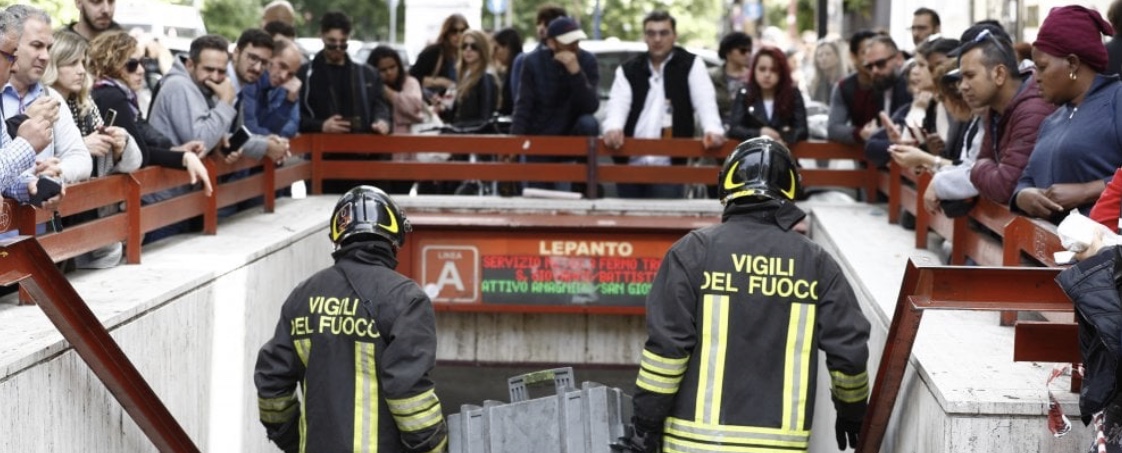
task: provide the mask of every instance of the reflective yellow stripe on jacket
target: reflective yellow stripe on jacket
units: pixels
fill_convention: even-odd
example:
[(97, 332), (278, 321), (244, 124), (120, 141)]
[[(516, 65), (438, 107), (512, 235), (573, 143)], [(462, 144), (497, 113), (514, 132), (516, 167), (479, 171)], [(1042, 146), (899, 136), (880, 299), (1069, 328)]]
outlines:
[(832, 371), (830, 374), (832, 386), (831, 390), (832, 394), (837, 400), (847, 403), (854, 403), (864, 401), (868, 398), (869, 388), (868, 377), (866, 372), (862, 372), (856, 375), (848, 375), (838, 371)]
[(770, 428), (739, 426), (726, 426), (683, 420), (671, 417), (666, 420), (663, 450), (666, 453), (687, 453), (772, 452), (782, 448), (786, 451), (805, 451), (808, 447), (810, 431), (806, 430), (792, 430), (780, 428)]
[(640, 368), (636, 383), (638, 387), (653, 392), (663, 394), (676, 394), (687, 368), (689, 357), (679, 358), (669, 358), (658, 355), (648, 350), (644, 349), (641, 357)]
[(284, 423), (290, 420), (296, 412), (299, 401), (294, 391), (292, 394), (274, 398), (258, 398), (259, 411), (261, 421), (268, 423)]
[(787, 339), (784, 377), (782, 425), (784, 429), (795, 430), (803, 430), (806, 425), (805, 415), (810, 383), (810, 369), (811, 361), (817, 359), (811, 348), (815, 323), (816, 305), (795, 303), (791, 307)]
[(725, 365), (727, 352), (728, 320), (729, 316), (730, 300), (727, 295), (719, 295), (705, 294), (703, 300), (702, 325), (700, 335), (700, 365), (695, 413), (695, 419), (703, 423), (716, 425), (720, 423), (720, 411), (722, 404), (722, 391), (724, 384)]
[[(301, 400), (300, 407), (300, 419), (299, 423), (300, 441), (299, 453), (306, 453), (307, 426), (305, 400)], [(311, 340), (307, 338), (303, 339), (294, 340), (294, 346), (301, 362), (305, 368), (307, 367), (311, 345)], [(301, 384), (305, 395), (307, 394), (307, 383), (305, 379)]]
[(354, 405), (353, 452), (369, 452), (373, 453), (378, 451), (378, 425), (379, 407), (378, 384), (375, 353), (375, 347), (374, 343), (356, 342), (355, 347)]
[(437, 425), (443, 420), (440, 402), (433, 388), (412, 397), (401, 399), (387, 399), (387, 404), (399, 429), (403, 432), (414, 432), (430, 428)]

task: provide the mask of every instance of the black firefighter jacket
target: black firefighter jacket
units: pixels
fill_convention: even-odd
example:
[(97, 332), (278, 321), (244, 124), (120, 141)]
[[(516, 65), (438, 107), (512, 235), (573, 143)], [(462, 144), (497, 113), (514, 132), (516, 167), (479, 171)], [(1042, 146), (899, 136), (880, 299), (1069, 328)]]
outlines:
[(826, 353), (834, 403), (840, 418), (859, 421), (863, 417), (869, 388), (866, 369), (869, 326), (839, 266), (825, 250), (791, 229), (805, 214), (791, 203), (772, 201), (726, 208), (723, 223), (689, 233), (669, 249), (656, 276), (647, 301), (648, 339), (642, 354), (634, 401), (637, 426), (648, 431), (663, 431), (662, 444), (667, 451), (712, 452), (739, 451), (806, 451), (813, 417), (818, 349)]
[[(296, 287), (283, 306), (275, 335), (259, 352), (254, 379), (258, 391), (260, 416), (270, 439), (287, 452), (369, 452), (386, 453), (443, 451), (448, 437), (440, 403), (428, 374), (434, 365), (436, 342), (434, 311), (430, 301), (415, 282), (393, 271), (397, 263), (387, 242), (367, 241), (349, 244), (334, 253), (335, 265), (319, 272)], [(304, 402), (297, 400), (296, 387), (300, 383)]]

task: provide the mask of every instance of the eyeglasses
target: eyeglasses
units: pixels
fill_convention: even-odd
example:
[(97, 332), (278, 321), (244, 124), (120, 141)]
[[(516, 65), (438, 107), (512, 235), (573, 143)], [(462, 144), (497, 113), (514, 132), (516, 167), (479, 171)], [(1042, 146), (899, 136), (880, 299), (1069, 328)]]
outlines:
[(672, 30), (666, 29), (661, 30), (645, 30), (644, 34), (647, 38), (666, 37), (670, 36), (673, 33)]
[(461, 45), (461, 50), (469, 50), (476, 51), (476, 52), (480, 51), (480, 48), (476, 43), (472, 42), (466, 42)]
[(126, 61), (125, 66), (127, 73), (135, 73), (139, 68), (141, 64), (140, 59), (135, 58), (131, 58)]
[(329, 42), (330, 43), (325, 43), (324, 48), (326, 50), (342, 50), (344, 51), (348, 49), (348, 43), (346, 42), (339, 43)]
[(1, 50), (0, 51), (0, 56), (4, 56), (2, 57), (7, 60), (9, 64), (13, 64), (15, 63), (17, 59), (17, 55), (14, 53), (9, 53), (5, 51)]
[(872, 62), (866, 63), (863, 66), (866, 70), (871, 71), (874, 67), (877, 69), (884, 69), (890, 61), (898, 55), (898, 52), (894, 52), (893, 54), (884, 58), (879, 59)]
[(259, 66), (264, 67), (268, 63), (267, 59), (261, 57), (252, 53), (246, 52), (245, 55), (249, 62), (251, 67), (254, 66)]

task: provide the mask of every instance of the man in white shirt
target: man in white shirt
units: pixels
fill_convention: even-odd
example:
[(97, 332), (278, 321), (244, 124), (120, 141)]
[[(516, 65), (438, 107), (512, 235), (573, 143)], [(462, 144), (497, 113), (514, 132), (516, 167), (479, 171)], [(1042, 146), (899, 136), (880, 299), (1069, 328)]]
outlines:
[[(50, 58), (49, 50), (53, 42), (50, 18), (44, 11), (25, 5), (15, 5), (7, 9), (22, 25), (22, 33), (18, 50), (19, 59), (12, 70), (10, 79), (0, 94), (0, 105), (5, 120), (21, 115), (31, 118), (44, 116), (43, 112), (57, 109), (66, 102), (58, 93), (44, 86), (40, 82)], [(82, 135), (69, 112), (53, 115), (56, 119), (53, 123), (53, 141), (38, 153), (38, 159), (42, 161), (53, 157), (59, 159), (58, 168), (61, 173), (55, 176), (68, 185), (88, 179), (92, 170), (92, 158)], [(22, 202), (30, 201), (23, 189), (36, 178), (34, 165), (25, 169), (21, 183), (5, 187), (5, 194)]]
[[(703, 130), (705, 146), (716, 148), (724, 144), (724, 131), (715, 100), (715, 90), (702, 60), (684, 49), (676, 46), (676, 20), (665, 11), (653, 11), (643, 19), (644, 39), (648, 46), (648, 52), (624, 63), (617, 69), (609, 97), (607, 112), (603, 125), (605, 144), (612, 148), (622, 147), (625, 137), (646, 138), (660, 138), (665, 127), (674, 138), (691, 138), (695, 136), (694, 117), (695, 112)], [(683, 186), (679, 184), (619, 184), (619, 195), (624, 198), (683, 198)], [(632, 165), (651, 165), (666, 166), (685, 163), (685, 159), (662, 156), (632, 156), (628, 162)]]
[[(4, 122), (0, 120), (0, 187), (9, 187), (20, 181), (21, 172), (32, 167), (36, 175), (44, 174), (57, 177), (59, 171), (57, 159), (48, 159), (37, 163), (35, 154), (49, 145), (53, 137), (52, 125), (59, 112), (57, 103), (51, 108), (45, 108), (40, 115), (31, 117), (21, 124), (14, 139), (10, 137)], [(22, 27), (15, 15), (6, 11), (0, 11), (0, 87), (7, 83), (12, 72), (12, 67), (17, 60), (18, 48), (22, 31)], [(35, 184), (34, 180), (22, 186), (12, 188), (16, 198), (25, 199), (34, 194)], [(51, 202), (57, 202), (60, 198), (56, 196)]]

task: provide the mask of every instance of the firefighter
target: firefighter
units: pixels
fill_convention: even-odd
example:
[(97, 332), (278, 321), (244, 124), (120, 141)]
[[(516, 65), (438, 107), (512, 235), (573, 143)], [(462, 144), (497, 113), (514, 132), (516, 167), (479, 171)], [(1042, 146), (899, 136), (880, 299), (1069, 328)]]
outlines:
[[(329, 226), (329, 237), (335, 245), (334, 266), (320, 271), (296, 287), (284, 303), (275, 335), (259, 352), (254, 379), (258, 392), (260, 417), (270, 439), (285, 452), (353, 452), (404, 453), (445, 451), (448, 432), (429, 372), (434, 367), (436, 343), (434, 311), (431, 302), (415, 282), (396, 272), (396, 255), (412, 227), (393, 199), (376, 187), (358, 186), (345, 193), (337, 202)], [(295, 393), (299, 382), (302, 399)]]
[(615, 449), (636, 452), (704, 452), (760, 451), (807, 452), (813, 415), (819, 348), (826, 353), (834, 405), (837, 412), (836, 433), (839, 450), (855, 445), (866, 409), (869, 385), (866, 370), (869, 324), (840, 268), (828, 253), (792, 228), (806, 216), (793, 202), (801, 186), (795, 162), (783, 144), (762, 136), (741, 143), (727, 159), (719, 175), (719, 196), (725, 207), (721, 224), (690, 232), (671, 247), (661, 264), (646, 301), (648, 337), (640, 361), (632, 423)]

